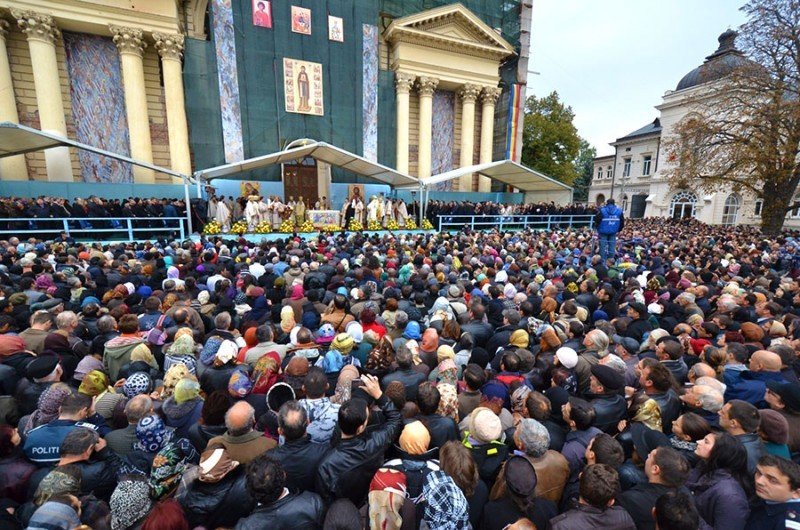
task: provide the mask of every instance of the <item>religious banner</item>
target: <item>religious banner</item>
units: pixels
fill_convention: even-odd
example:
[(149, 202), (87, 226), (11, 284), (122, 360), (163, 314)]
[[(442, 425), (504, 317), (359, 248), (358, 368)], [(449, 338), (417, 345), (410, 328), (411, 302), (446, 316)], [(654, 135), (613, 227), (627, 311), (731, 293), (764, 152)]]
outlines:
[(240, 184), (240, 188), (241, 196), (246, 197), (253, 195), (260, 196), (260, 182), (242, 181)]
[(340, 17), (330, 16), (329, 14), (328, 19), (328, 23), (329, 41), (344, 42), (343, 27), (343, 19)]
[(292, 20), (291, 27), (293, 32), (307, 35), (311, 35), (311, 10), (306, 8), (292, 6), (291, 11)]
[(364, 184), (349, 184), (348, 187), (348, 198), (353, 198), (358, 197), (363, 203), (365, 200)]
[(309, 220), (311, 221), (315, 228), (319, 228), (331, 225), (340, 226), (340, 212), (335, 210), (309, 210), (306, 212)]
[(253, 14), (253, 25), (259, 27), (268, 28), (272, 29), (272, 21), (271, 2), (268, 0), (253, 0), (253, 4), (252, 8)]
[(318, 63), (284, 58), (284, 74), (285, 108), (286, 112), (290, 112), (320, 116), (324, 116), (323, 93), (322, 65)]

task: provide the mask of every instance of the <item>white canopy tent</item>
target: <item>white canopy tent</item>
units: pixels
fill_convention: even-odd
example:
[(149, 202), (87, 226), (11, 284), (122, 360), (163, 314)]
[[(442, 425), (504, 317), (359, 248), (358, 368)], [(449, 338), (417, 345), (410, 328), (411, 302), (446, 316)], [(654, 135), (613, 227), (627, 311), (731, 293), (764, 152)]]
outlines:
[[(419, 190), (421, 194), (429, 194), (432, 186), (468, 175), (476, 173), (493, 179), (521, 190), (526, 193), (538, 193), (545, 194), (550, 199), (571, 202), (573, 197), (573, 188), (546, 175), (511, 160), (504, 160), (459, 168), (443, 173), (429, 177), (423, 177), (417, 186), (403, 186), (399, 189)], [(428, 199), (421, 197), (421, 203), (426, 204)]]
[(272, 165), (283, 164), (309, 157), (352, 172), (384, 183), (393, 187), (408, 186), (415, 188), (419, 187), (419, 179), (409, 176), (345, 150), (323, 142), (314, 142), (309, 144), (237, 162), (197, 171), (193, 174), (196, 179), (209, 181), (222, 178), (229, 178), (236, 179), (239, 174)]
[(11, 122), (1, 122), (0, 127), (0, 158), (12, 156), (59, 147), (71, 147), (94, 153), (178, 178), (183, 181), (185, 194), (187, 225), (188, 232), (191, 233), (191, 208), (189, 190), (189, 184), (195, 184), (194, 179), (190, 176), (146, 162), (79, 142), (54, 134)]

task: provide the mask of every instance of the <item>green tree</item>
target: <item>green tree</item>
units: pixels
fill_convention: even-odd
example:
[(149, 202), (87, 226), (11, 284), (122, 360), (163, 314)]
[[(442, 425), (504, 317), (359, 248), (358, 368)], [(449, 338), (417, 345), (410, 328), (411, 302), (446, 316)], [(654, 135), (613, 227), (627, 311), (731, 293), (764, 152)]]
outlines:
[(596, 149), (585, 140), (581, 138), (579, 153), (574, 163), (577, 174), (577, 178), (572, 183), (574, 190), (573, 197), (575, 202), (587, 202), (589, 189), (591, 184), (593, 175), (593, 161), (596, 156)]
[(575, 115), (571, 108), (560, 101), (556, 91), (542, 98), (532, 96), (527, 99), (524, 119), (522, 161), (527, 166), (571, 186), (581, 171), (575, 165), (580, 152), (581, 140), (573, 121)]
[(739, 30), (739, 46), (749, 60), (739, 62), (735, 70), (687, 100), (694, 110), (676, 126), (674, 134), (664, 146), (673, 165), (667, 176), (675, 188), (688, 186), (710, 192), (725, 189), (747, 193), (764, 200), (760, 226), (765, 233), (776, 233), (782, 228), (787, 212), (796, 206), (793, 197), (800, 182), (800, 2), (796, 0), (751, 0), (742, 9), (749, 19)]

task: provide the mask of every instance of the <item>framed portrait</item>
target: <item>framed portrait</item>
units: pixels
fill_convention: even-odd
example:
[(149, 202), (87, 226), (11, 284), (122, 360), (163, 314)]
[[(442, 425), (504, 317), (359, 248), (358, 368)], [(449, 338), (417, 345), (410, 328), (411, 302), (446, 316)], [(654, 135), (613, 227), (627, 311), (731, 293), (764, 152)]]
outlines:
[(246, 197), (253, 195), (260, 196), (260, 182), (242, 181), (240, 184), (240, 190), (241, 196)]
[(343, 18), (328, 15), (328, 37), (330, 41), (340, 42), (344, 42), (343, 27)]
[(366, 204), (365, 195), (364, 184), (349, 184), (348, 187), (348, 198), (353, 199), (351, 198), (358, 197)]
[(292, 32), (308, 35), (311, 35), (311, 10), (306, 8), (292, 6), (291, 11), (291, 26)]
[(253, 24), (254, 26), (272, 29), (272, 20), (271, 1), (267, 0), (252, 0)]
[(306, 61), (284, 58), (283, 62), (284, 72), (285, 110), (289, 112), (320, 116), (324, 116), (323, 89), (323, 73), (321, 64)]

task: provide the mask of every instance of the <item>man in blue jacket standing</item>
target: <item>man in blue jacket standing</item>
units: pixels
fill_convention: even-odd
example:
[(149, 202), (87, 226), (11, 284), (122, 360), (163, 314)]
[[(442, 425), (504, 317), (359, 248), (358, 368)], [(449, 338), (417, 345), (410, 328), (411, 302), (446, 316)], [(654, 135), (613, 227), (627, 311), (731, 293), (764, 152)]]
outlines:
[(624, 226), (624, 215), (623, 210), (616, 206), (614, 198), (609, 198), (604, 206), (600, 208), (596, 216), (596, 220), (601, 258), (605, 262), (610, 257), (614, 258), (616, 245), (616, 235)]

